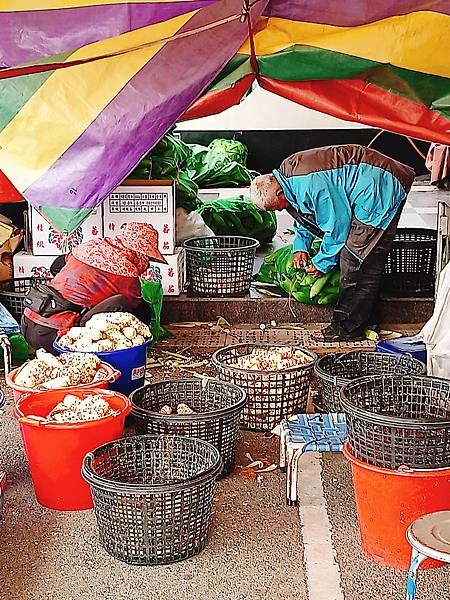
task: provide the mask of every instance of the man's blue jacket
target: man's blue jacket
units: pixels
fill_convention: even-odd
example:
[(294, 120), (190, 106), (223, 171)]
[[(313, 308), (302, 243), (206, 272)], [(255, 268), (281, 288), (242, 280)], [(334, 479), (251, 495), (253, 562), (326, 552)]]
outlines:
[[(414, 180), (414, 171), (409, 167), (373, 150), (357, 145), (344, 145), (318, 148), (297, 153), (285, 159), (279, 169), (273, 172), (282, 189), (287, 200), (299, 213), (312, 217), (324, 235), (320, 250), (312, 262), (320, 272), (326, 273), (335, 268), (339, 260), (339, 255), (347, 240), (353, 217), (363, 223), (383, 230), (387, 228), (404, 201)], [(309, 252), (314, 236), (299, 224), (295, 223), (296, 236), (293, 247), (295, 252), (302, 251)]]

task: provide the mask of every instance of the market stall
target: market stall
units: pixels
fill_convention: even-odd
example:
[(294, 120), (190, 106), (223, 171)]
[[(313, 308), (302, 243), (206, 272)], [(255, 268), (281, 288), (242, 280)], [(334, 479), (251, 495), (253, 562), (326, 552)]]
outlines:
[[(450, 68), (435, 49), (449, 37), (447, 11), (365, 6), (359, 21), (350, 7), (321, 7), (319, 2), (231, 1), (197, 3), (164, 2), (164, 17), (154, 2), (99, 4), (64, 3), (36, 28), (30, 27), (33, 10), (10, 10), (1, 50), (0, 88), (8, 108), (0, 122), (0, 167), (7, 201), (14, 201), (11, 189), (29, 204), (26, 248), (14, 256), (14, 277), (1, 284), (0, 300), (20, 318), (24, 307), (38, 315), (32, 323), (45, 329), (53, 316), (68, 315), (47, 352), (35, 347), (36, 357), (7, 375), (14, 394), (12, 412), (19, 425), (37, 501), (44, 507), (65, 511), (94, 508), (101, 545), (113, 557), (132, 565), (160, 565), (193, 557), (206, 547), (219, 477), (233, 476), (239, 429), (270, 435), (282, 428), (288, 465), (292, 463), (294, 417), (313, 411), (317, 375), (321, 381), (325, 416), (318, 427), (301, 418), (305, 443), (321, 450), (326, 422), (337, 426), (340, 447), (348, 430), (344, 452), (352, 465), (363, 551), (374, 560), (405, 569), (409, 560), (406, 531), (413, 520), (427, 512), (448, 509), (450, 420), (448, 380), (424, 376), (425, 365), (400, 346), (377, 347), (376, 359), (338, 354), (319, 360), (316, 352), (338, 351), (342, 340), (313, 337), (305, 323), (284, 324), (285, 339), (277, 343), (278, 323), (271, 317), (243, 341), (226, 318), (177, 324), (229, 340), (200, 358), (201, 342), (193, 335), (188, 347), (162, 350), (161, 304), (164, 296), (179, 296), (190, 285), (185, 301), (247, 299), (251, 287), (259, 286), (258, 302), (264, 293), (321, 310), (342, 298), (342, 262), (320, 271), (313, 262), (325, 247), (321, 238), (352, 214), (332, 210), (308, 230), (309, 252), (290, 243), (309, 214), (295, 213), (295, 228), (256, 260), (257, 248), (273, 242), (278, 230), (274, 209), (257, 208), (244, 191), (259, 175), (247, 166), (247, 147), (237, 140), (216, 139), (207, 146), (186, 143), (170, 130), (178, 120), (209, 115), (238, 103), (256, 81), (261, 87), (312, 108), (402, 134), (445, 144), (450, 142), (448, 95)], [(384, 283), (403, 295), (434, 294), (436, 236), (419, 232), (389, 232), (394, 244), (386, 256)], [(369, 158), (341, 161), (335, 171), (356, 166), (383, 172), (383, 186), (377, 186), (378, 220), (363, 224), (382, 233), (396, 225), (414, 177), (410, 168), (371, 150)], [(344, 340), (351, 349), (367, 350), (367, 339), (396, 338), (395, 331), (368, 329)], [(171, 357), (173, 369), (194, 375), (152, 381), (152, 367), (164, 367), (159, 351)], [(125, 287), (129, 309), (115, 308), (84, 318), (99, 303), (120, 296)], [(101, 301), (81, 299), (71, 274), (94, 288)], [(278, 467), (249, 457), (255, 480)], [(40, 308), (38, 291), (45, 294), (65, 269), (69, 275)], [(281, 176), (286, 180), (334, 170), (307, 164), (308, 171)], [(378, 496), (381, 492), (392, 522), (381, 526)], [(208, 189), (234, 189), (236, 195), (208, 198)], [(131, 412), (137, 429), (124, 436), (125, 417)], [(112, 11), (99, 35), (97, 25), (105, 10)], [(289, 465), (288, 486), (291, 493), (297, 487)], [(78, 30), (59, 31), (62, 18)], [(135, 314), (147, 304), (152, 310), (141, 319)], [(420, 500), (403, 509), (417, 488)], [(250, 309), (243, 308), (240, 318), (251, 323)], [(338, 252), (348, 249), (347, 230)], [(356, 254), (360, 272), (367, 257)], [(84, 276), (102, 270), (102, 280)], [(30, 38), (23, 44), (20, 32), (30, 31)]]

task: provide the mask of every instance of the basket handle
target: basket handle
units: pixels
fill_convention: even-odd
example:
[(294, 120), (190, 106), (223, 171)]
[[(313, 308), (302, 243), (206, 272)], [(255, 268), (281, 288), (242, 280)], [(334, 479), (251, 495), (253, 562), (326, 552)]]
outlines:
[(83, 461), (83, 465), (87, 468), (91, 468), (92, 466), (92, 462), (94, 458), (94, 454), (92, 452), (88, 452), (85, 456)]
[(409, 473), (413, 472), (413, 469), (412, 469), (406, 465), (400, 465), (397, 469), (398, 472), (403, 473)]
[(8, 336), (1, 330), (0, 337), (0, 347), (2, 348), (4, 357), (4, 364), (5, 378), (11, 370), (12, 360), (11, 345)]
[(114, 383), (121, 375), (121, 371), (115, 370), (114, 370), (112, 374), (107, 378), (108, 383)]
[(25, 415), (21, 410), (20, 406), (22, 402), (32, 395), (32, 391), (20, 397), (19, 401), (15, 404), (14, 408), (15, 416), (19, 423), (34, 425), (38, 424), (40, 426), (44, 426), (46, 421), (44, 417), (33, 415)]
[(339, 363), (347, 356), (352, 353), (354, 352), (352, 351), (347, 351), (337, 358), (335, 362), (338, 363)]

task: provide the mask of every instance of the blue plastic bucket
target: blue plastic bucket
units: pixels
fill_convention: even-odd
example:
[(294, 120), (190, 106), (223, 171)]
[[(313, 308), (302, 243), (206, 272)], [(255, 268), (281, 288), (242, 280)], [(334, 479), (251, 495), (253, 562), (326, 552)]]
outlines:
[[(116, 382), (110, 384), (109, 389), (117, 391), (123, 394), (128, 395), (138, 388), (144, 385), (146, 366), (147, 349), (150, 341), (149, 340), (140, 345), (125, 349), (102, 352), (90, 352), (96, 355), (104, 362), (106, 362), (122, 373)], [(74, 352), (73, 350), (60, 346), (57, 339), (52, 345), (58, 353)]]
[(385, 352), (408, 355), (419, 360), (425, 364), (427, 364), (427, 352), (425, 343), (414, 336), (407, 336), (390, 340), (385, 340), (379, 341), (376, 345), (376, 351), (381, 352)]

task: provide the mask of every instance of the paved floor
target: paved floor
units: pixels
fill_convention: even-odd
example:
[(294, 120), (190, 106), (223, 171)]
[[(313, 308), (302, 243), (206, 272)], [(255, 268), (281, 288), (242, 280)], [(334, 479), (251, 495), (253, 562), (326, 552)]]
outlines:
[[(11, 418), (11, 400), (0, 418), (0, 464), (6, 465), (10, 479), (0, 530), (0, 599), (5, 600), (258, 600), (265, 598), (276, 600), (308, 600), (302, 560), (303, 553), (297, 512), (285, 506), (283, 482), (285, 477), (278, 471), (266, 474), (261, 482), (257, 482), (240, 470), (219, 483), (209, 546), (198, 556), (178, 564), (159, 567), (132, 567), (111, 558), (99, 545), (95, 520), (91, 511), (64, 513), (47, 510), (39, 506), (35, 500), (16, 425)], [(249, 464), (244, 453), (276, 461), (278, 440), (248, 433), (241, 435), (237, 465)]]
[[(387, 568), (377, 564), (365, 557), (360, 549), (359, 534), (350, 469), (342, 455), (324, 454), (323, 459), (322, 481), (332, 528), (332, 540), (336, 550), (345, 600), (403, 600), (405, 593), (405, 575), (403, 571)], [(450, 600), (450, 568), (444, 567), (436, 570), (420, 572), (416, 600)]]
[[(351, 478), (348, 466), (340, 455), (324, 455), (322, 473), (316, 470), (316, 483), (310, 478), (311, 495), (301, 494), (301, 523), (297, 509), (285, 507), (285, 476), (277, 470), (263, 475), (262, 481), (241, 467), (249, 463), (245, 453), (272, 463), (278, 460), (278, 437), (241, 432), (238, 447), (237, 469), (232, 475), (219, 482), (209, 545), (199, 556), (175, 565), (160, 567), (132, 567), (111, 558), (99, 544), (95, 519), (91, 511), (76, 513), (59, 513), (42, 508), (36, 503), (17, 427), (11, 416), (11, 397), (0, 418), (0, 464), (6, 467), (10, 478), (0, 530), (0, 598), (7, 600), (257, 600), (265, 598), (272, 600), (401, 600), (404, 595), (405, 573), (381, 567), (366, 559), (361, 552)], [(449, 569), (421, 573), (417, 600), (450, 600)], [(321, 545), (314, 546), (314, 507), (327, 512), (327, 522), (321, 530)], [(179, 365), (151, 372), (155, 378), (185, 375)], [(338, 569), (330, 576), (334, 544)], [(324, 583), (328, 578), (334, 590), (332, 596)], [(185, 340), (181, 335), (177, 340), (183, 349)], [(173, 352), (176, 348), (172, 341), (166, 348)], [(304, 543), (311, 545), (304, 554)]]

